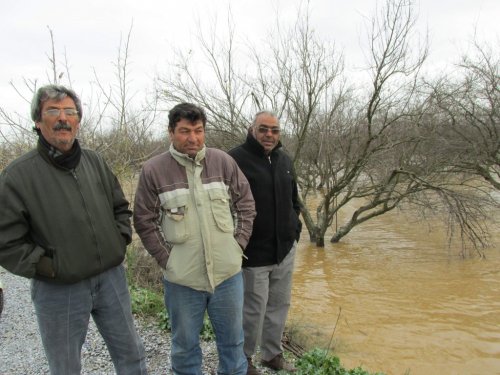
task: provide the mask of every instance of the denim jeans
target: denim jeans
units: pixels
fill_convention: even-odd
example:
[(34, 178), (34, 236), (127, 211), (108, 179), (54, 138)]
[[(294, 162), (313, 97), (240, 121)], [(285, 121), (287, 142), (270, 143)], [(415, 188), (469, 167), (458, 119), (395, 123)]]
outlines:
[(165, 295), (165, 303), (168, 311), (172, 329), (172, 340), (171, 359), (173, 374), (178, 375), (201, 375), (202, 355), (199, 343), (199, 336), (202, 328), (205, 311), (207, 311), (216, 336), (216, 342), (219, 358), (218, 375), (245, 375), (247, 370), (247, 362), (243, 352), (243, 330), (242, 326), (243, 284), (242, 275), (240, 271), (239, 273), (223, 282), (216, 287), (213, 294), (172, 283), (164, 279)]
[(87, 333), (89, 320), (91, 315), (107, 346), (117, 374), (122, 375), (129, 375), (147, 374), (144, 348), (135, 328), (131, 309), (130, 296), (128, 291), (124, 268), (120, 265), (88, 279), (72, 284), (55, 284), (32, 279), (31, 294), (37, 317), (42, 341), (52, 375), (66, 375), (81, 374), (81, 350)]

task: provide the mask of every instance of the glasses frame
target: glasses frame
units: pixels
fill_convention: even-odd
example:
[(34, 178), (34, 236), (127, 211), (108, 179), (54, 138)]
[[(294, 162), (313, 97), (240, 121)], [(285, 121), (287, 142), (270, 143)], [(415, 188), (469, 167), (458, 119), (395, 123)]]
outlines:
[(279, 135), (281, 131), (282, 130), (278, 127), (269, 127), (265, 125), (258, 125), (257, 127), (257, 131), (261, 134), (266, 134), (270, 131), (273, 135)]
[(61, 114), (61, 112), (64, 112), (65, 116), (72, 117), (79, 115), (78, 109), (74, 108), (66, 108), (62, 109), (58, 108), (52, 108), (43, 112), (44, 116), (55, 117), (59, 117)]

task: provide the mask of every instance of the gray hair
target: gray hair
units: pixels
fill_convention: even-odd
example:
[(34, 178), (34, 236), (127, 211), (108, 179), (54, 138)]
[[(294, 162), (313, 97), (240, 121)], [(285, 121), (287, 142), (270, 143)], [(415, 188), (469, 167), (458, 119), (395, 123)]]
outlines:
[(277, 119), (279, 125), (279, 119), (277, 115), (273, 112), (268, 110), (263, 110), (256, 113), (252, 122), (252, 126), (253, 126), (257, 125), (256, 120), (257, 122), (257, 118), (261, 115), (268, 115), (273, 117)]
[(71, 89), (65, 87), (61, 85), (50, 84), (39, 88), (35, 94), (32, 101), (31, 106), (31, 117), (33, 121), (37, 122), (41, 121), (42, 113), (41, 113), (44, 103), (49, 100), (54, 100), (58, 101), (63, 99), (66, 97), (70, 97), (74, 101), (76, 108), (78, 112), (79, 120), (82, 116), (82, 105), (80, 100), (77, 94)]

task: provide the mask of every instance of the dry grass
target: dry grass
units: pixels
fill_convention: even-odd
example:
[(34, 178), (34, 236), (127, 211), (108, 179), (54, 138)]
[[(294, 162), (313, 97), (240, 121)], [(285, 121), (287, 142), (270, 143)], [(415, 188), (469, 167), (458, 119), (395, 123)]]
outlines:
[(132, 243), (129, 246), (127, 253), (127, 270), (129, 282), (132, 285), (152, 290), (156, 292), (163, 293), (162, 277), (162, 273), (161, 269), (154, 259), (143, 247), (139, 239), (134, 239)]

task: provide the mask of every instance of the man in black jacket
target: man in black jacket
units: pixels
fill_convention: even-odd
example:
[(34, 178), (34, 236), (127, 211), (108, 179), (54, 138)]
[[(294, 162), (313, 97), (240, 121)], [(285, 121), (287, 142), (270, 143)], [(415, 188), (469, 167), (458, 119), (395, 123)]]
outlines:
[(292, 159), (281, 149), (279, 120), (276, 115), (268, 111), (258, 112), (249, 130), (246, 141), (241, 145), (229, 151), (249, 181), (256, 206), (257, 215), (254, 221), (252, 236), (245, 251), (247, 259), (243, 259), (243, 271), (245, 292), (244, 299), (243, 325), (245, 336), (244, 350), (248, 360), (248, 375), (260, 374), (251, 361), (256, 349), (258, 340), (260, 335), (261, 364), (265, 366), (277, 370), (295, 371), (294, 367), (283, 358), (281, 340), (285, 325), (290, 304), (292, 278), (296, 245), (301, 231), (300, 212), (297, 186), (294, 176)]

